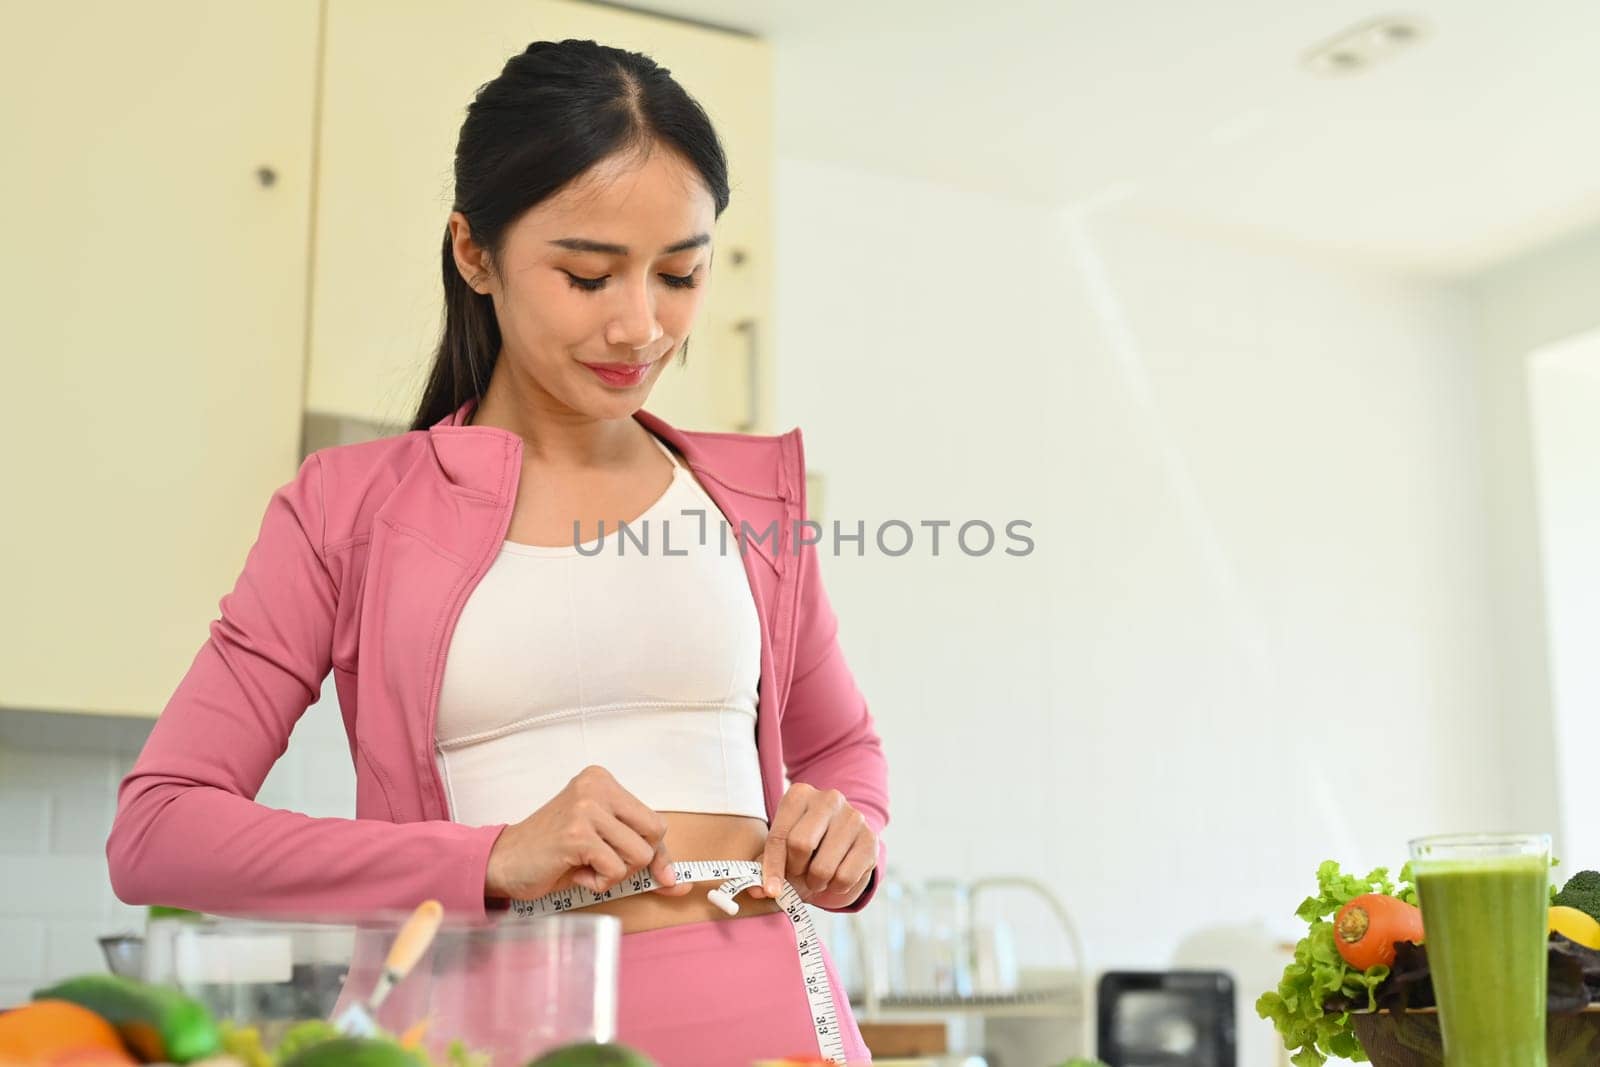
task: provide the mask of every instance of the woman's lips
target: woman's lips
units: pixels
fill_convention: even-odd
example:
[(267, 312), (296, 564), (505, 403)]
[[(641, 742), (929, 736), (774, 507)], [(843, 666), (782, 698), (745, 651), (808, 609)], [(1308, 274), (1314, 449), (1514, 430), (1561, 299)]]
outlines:
[(605, 385), (617, 388), (627, 388), (641, 384), (655, 361), (639, 363), (584, 363)]

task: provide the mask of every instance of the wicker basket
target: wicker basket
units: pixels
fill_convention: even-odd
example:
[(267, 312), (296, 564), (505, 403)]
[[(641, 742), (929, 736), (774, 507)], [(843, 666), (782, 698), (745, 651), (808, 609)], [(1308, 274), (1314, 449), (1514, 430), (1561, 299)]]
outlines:
[[(1438, 1015), (1433, 1008), (1403, 1013), (1380, 1012), (1352, 1015), (1355, 1033), (1374, 1067), (1444, 1067)], [(1548, 1021), (1549, 1067), (1592, 1067), (1600, 1062), (1600, 1007), (1592, 1007), (1578, 1014), (1552, 1015)]]

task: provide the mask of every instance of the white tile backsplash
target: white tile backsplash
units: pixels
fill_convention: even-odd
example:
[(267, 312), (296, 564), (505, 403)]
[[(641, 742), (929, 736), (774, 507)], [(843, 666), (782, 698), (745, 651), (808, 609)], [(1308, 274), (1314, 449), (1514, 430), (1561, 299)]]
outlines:
[(5, 945), (5, 951), (0, 953), (0, 983), (31, 981), (44, 972), (44, 928), (34, 919), (0, 919), (0, 944)]
[(100, 919), (52, 919), (44, 929), (45, 951), (44, 974), (52, 978), (103, 970), (105, 966), (104, 958), (97, 939), (109, 932)]
[(42, 853), (48, 848), (51, 808), (49, 793), (27, 786), (0, 784), (0, 855)]
[[(119, 902), (110, 888), (104, 848), (115, 811), (117, 785), (134, 762), (151, 722), (0, 710), (0, 1007), (25, 1002), (34, 987), (74, 974), (105, 969), (98, 936), (143, 931), (145, 908)], [(354, 812), (354, 778), (331, 679), (319, 701), (308, 710), (261, 791), (260, 800), (317, 816), (351, 816)]]
[(99, 788), (87, 788), (69, 790), (58, 788), (52, 791), (50, 853), (66, 855), (83, 855), (103, 853), (115, 811), (115, 788), (102, 783)]
[(105, 856), (60, 855), (44, 854), (0, 857), (5, 872), (4, 883), (0, 890), (0, 917), (47, 919), (98, 919), (102, 913), (103, 900), (102, 887), (109, 881)]
[(32, 990), (37, 987), (35, 982), (12, 982), (0, 981), (0, 1010), (26, 1003), (30, 998)]

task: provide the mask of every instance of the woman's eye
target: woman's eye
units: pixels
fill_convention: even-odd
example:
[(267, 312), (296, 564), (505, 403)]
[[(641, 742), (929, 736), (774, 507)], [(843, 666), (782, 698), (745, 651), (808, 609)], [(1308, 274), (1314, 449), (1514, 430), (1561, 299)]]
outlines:
[[(563, 270), (572, 288), (587, 292), (597, 292), (604, 288), (609, 275), (592, 278), (573, 274)], [(684, 275), (660, 274), (661, 279), (670, 287), (685, 289), (696, 287), (699, 283), (695, 274)]]
[(596, 278), (590, 278), (576, 275), (563, 271), (572, 287), (587, 292), (594, 292), (602, 289), (608, 276), (603, 276)]

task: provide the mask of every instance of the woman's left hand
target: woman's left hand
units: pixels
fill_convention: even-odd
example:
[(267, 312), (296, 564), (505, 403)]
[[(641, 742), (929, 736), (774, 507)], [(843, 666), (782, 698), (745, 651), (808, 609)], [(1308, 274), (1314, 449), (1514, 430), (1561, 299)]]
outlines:
[(794, 783), (781, 801), (773, 819), (762, 858), (764, 884), (749, 891), (753, 897), (778, 897), (782, 880), (792, 883), (803, 900), (822, 908), (843, 908), (853, 903), (865, 889), (873, 873), (877, 857), (877, 839), (864, 818), (837, 790), (819, 790), (805, 783)]

